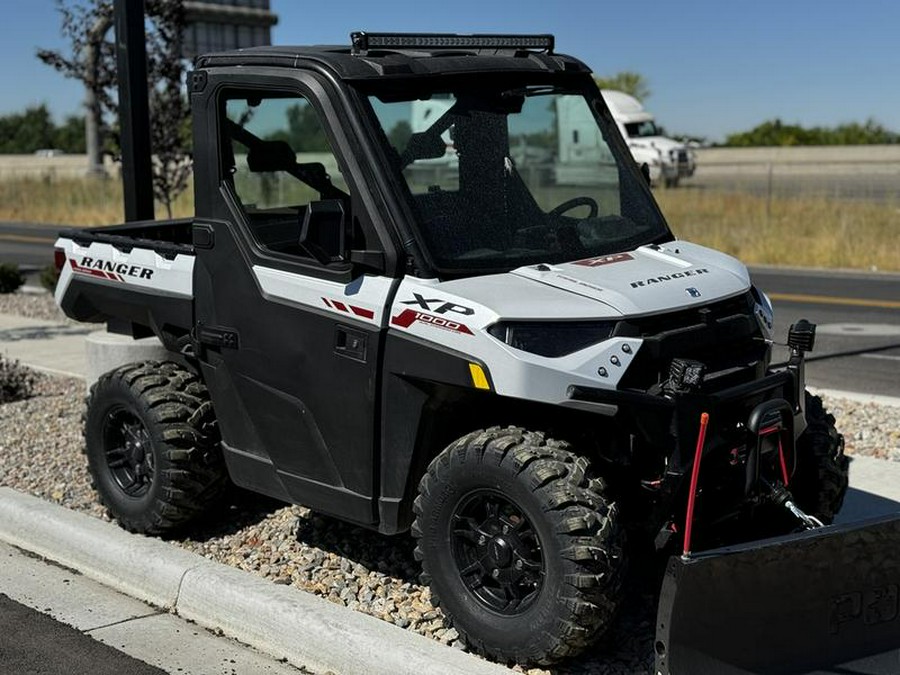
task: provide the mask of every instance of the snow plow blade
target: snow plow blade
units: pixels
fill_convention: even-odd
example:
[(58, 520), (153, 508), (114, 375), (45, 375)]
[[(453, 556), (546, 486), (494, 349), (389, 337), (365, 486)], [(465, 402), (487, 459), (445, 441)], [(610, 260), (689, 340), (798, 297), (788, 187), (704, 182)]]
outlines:
[(657, 623), (656, 660), (658, 675), (804, 674), (829, 673), (884, 675), (900, 673), (900, 514), (837, 526), (697, 553), (688, 558), (671, 556), (662, 586)]

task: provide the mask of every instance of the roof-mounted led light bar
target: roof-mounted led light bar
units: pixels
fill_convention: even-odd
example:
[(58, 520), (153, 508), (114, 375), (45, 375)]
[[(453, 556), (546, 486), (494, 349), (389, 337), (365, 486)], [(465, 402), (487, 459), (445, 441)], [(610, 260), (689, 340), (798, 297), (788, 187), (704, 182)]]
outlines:
[(352, 32), (351, 37), (353, 54), (363, 53), (370, 50), (381, 49), (411, 50), (448, 49), (500, 49), (533, 50), (553, 53), (555, 38), (551, 34), (530, 35), (486, 34), (442, 34), (382, 33)]

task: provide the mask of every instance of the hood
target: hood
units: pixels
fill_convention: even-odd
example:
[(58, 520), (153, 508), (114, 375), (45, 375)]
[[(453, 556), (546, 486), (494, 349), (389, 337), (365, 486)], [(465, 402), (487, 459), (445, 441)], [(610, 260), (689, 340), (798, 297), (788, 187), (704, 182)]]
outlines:
[(611, 314), (634, 316), (666, 312), (696, 305), (705, 304), (749, 290), (750, 282), (746, 268), (735, 259), (716, 251), (685, 242), (676, 241), (657, 247), (641, 247), (633, 251), (554, 265), (534, 265), (513, 270), (510, 274), (607, 305), (605, 312), (598, 306), (598, 315)]
[(667, 153), (671, 150), (679, 150), (687, 148), (685, 144), (674, 139), (663, 136), (642, 136), (639, 138), (628, 138), (628, 145), (644, 146), (657, 148)]
[(628, 138), (628, 142), (629, 146), (642, 147), (652, 147), (660, 150), (665, 153), (675, 149), (685, 149), (686, 147), (683, 143), (667, 137), (659, 136), (648, 136), (644, 137)]

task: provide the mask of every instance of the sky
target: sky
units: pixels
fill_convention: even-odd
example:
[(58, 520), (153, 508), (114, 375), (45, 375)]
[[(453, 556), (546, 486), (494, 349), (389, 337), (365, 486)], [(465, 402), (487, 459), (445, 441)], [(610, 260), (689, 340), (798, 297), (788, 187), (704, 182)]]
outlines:
[[(351, 30), (422, 32), (515, 32), (554, 33), (558, 51), (577, 56), (602, 76), (625, 70), (640, 72), (648, 82), (652, 94), (644, 103), (670, 133), (706, 137), (714, 142), (778, 116), (785, 123), (829, 126), (872, 119), (900, 133), (900, 3), (896, 0), (702, 0), (658, 1), (474, 0), (399, 2), (364, 0), (315, 1), (271, 0), (272, 10), (280, 16), (272, 35), (274, 44), (348, 44)], [(0, 27), (0, 115), (20, 111), (29, 105), (46, 103), (56, 118), (81, 112), (82, 88), (36, 60), (36, 47), (63, 48), (54, 0), (0, 0), (6, 20)]]

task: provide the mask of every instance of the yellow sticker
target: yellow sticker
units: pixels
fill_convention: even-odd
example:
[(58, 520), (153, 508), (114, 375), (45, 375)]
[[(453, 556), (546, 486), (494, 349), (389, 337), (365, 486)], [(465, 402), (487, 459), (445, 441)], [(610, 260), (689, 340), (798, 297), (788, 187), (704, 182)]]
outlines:
[(478, 389), (490, 390), (490, 385), (483, 369), (480, 365), (473, 363), (469, 363), (469, 367), (473, 384)]

